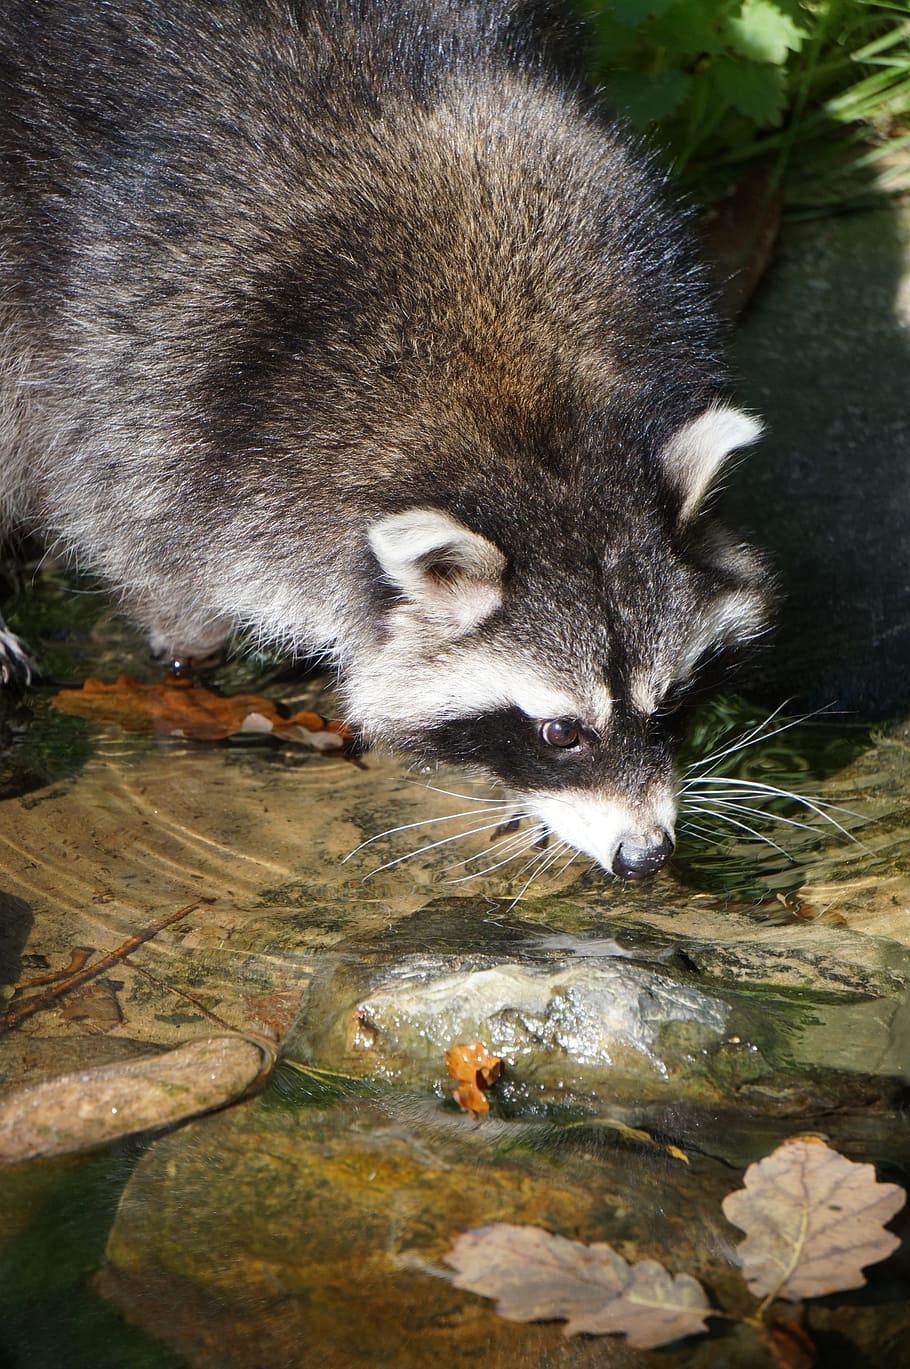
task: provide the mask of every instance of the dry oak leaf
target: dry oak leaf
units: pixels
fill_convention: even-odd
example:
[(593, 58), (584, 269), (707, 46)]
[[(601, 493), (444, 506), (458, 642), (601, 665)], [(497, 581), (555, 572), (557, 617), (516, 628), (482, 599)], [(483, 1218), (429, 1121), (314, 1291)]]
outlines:
[(885, 1259), (901, 1242), (883, 1227), (903, 1206), (907, 1195), (899, 1185), (877, 1182), (873, 1165), (851, 1162), (815, 1137), (796, 1137), (782, 1143), (770, 1156), (746, 1169), (743, 1188), (727, 1196), (721, 1204), (727, 1220), (747, 1233), (737, 1252), (749, 1290), (757, 1297), (799, 1300), (864, 1286), (863, 1266)]
[(444, 1260), (456, 1270), (454, 1286), (497, 1300), (497, 1313), (512, 1321), (566, 1319), (564, 1335), (624, 1333), (633, 1348), (650, 1349), (708, 1329), (704, 1319), (711, 1306), (697, 1280), (686, 1274), (673, 1276), (653, 1259), (630, 1264), (606, 1243), (586, 1245), (532, 1226), (494, 1224), (461, 1234)]
[(452, 1095), (461, 1108), (475, 1116), (489, 1112), (490, 1105), (484, 1091), (492, 1086), (500, 1076), (502, 1063), (501, 1058), (491, 1055), (483, 1043), (478, 1041), (469, 1045), (457, 1044), (448, 1049), (445, 1057), (447, 1070), (450, 1076), (459, 1081), (459, 1085)]
[(344, 723), (328, 720), (313, 712), (300, 712), (289, 718), (282, 717), (273, 701), (256, 695), (244, 694), (225, 697), (193, 684), (190, 680), (173, 676), (162, 682), (147, 685), (122, 673), (113, 684), (88, 678), (80, 689), (61, 689), (50, 702), (63, 712), (100, 721), (114, 722), (127, 731), (149, 732), (198, 740), (221, 740), (241, 732), (270, 733), (282, 739), (304, 743), (320, 751), (342, 751), (353, 735)]

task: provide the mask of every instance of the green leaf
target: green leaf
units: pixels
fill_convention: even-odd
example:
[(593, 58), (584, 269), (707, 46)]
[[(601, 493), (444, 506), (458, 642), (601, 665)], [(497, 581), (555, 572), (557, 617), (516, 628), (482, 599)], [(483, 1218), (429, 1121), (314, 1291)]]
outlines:
[(726, 27), (730, 47), (739, 54), (756, 62), (784, 65), (787, 61), (789, 53), (799, 51), (808, 34), (773, 0), (744, 0), (740, 15), (729, 20)]
[(608, 15), (623, 24), (639, 26), (655, 16), (662, 14), (679, 0), (610, 0), (604, 8)]
[(725, 51), (729, 45), (728, 24), (740, 8), (739, 0), (678, 0), (675, 5), (651, 24), (648, 31), (649, 39), (657, 46), (668, 50), (677, 60), (682, 57), (697, 57), (703, 54), (711, 55)]
[(592, 11), (595, 21), (593, 30), (596, 41), (596, 70), (602, 74), (614, 69), (640, 66), (648, 57), (648, 50), (644, 43), (642, 33), (636, 28), (621, 24), (610, 15)]
[(607, 84), (607, 92), (610, 103), (627, 116), (636, 127), (641, 128), (665, 118), (675, 112), (688, 97), (692, 86), (692, 78), (683, 72), (668, 70), (661, 73), (651, 74), (628, 71), (613, 73)]
[(717, 99), (753, 121), (760, 128), (778, 126), (782, 121), (787, 104), (786, 74), (784, 68), (722, 57), (715, 60), (705, 74), (712, 84)]

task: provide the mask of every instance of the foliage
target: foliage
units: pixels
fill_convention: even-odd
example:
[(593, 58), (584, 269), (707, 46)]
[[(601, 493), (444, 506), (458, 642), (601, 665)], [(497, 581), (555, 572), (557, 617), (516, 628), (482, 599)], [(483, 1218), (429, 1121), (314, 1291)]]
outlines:
[(715, 192), (748, 162), (765, 159), (774, 184), (784, 187), (788, 205), (814, 209), (853, 203), (871, 191), (910, 189), (910, 0), (587, 0), (596, 29), (595, 68), (610, 98), (638, 128), (653, 128), (669, 153), (677, 175), (708, 193)]
[(722, 1206), (728, 1220), (747, 1234), (736, 1254), (750, 1292), (762, 1301), (752, 1314), (740, 1315), (713, 1308), (702, 1286), (687, 1273), (673, 1275), (652, 1258), (629, 1263), (607, 1243), (585, 1245), (533, 1226), (494, 1224), (458, 1236), (445, 1262), (455, 1270), (454, 1286), (497, 1300), (498, 1315), (514, 1321), (563, 1320), (565, 1334), (624, 1334), (632, 1347), (649, 1349), (707, 1330), (706, 1316), (744, 1322), (775, 1349), (777, 1363), (790, 1367), (814, 1362), (813, 1345), (795, 1324), (770, 1320), (769, 1311), (777, 1300), (797, 1301), (865, 1285), (864, 1267), (888, 1257), (901, 1242), (883, 1226), (903, 1207), (906, 1195), (899, 1185), (878, 1183), (872, 1165), (850, 1162), (816, 1137), (804, 1136), (787, 1139), (770, 1156), (746, 1169), (743, 1188), (728, 1195)]

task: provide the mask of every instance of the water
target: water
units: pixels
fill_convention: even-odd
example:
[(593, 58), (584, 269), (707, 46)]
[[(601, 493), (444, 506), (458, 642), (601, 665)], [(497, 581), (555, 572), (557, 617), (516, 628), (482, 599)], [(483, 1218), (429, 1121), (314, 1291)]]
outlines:
[[(719, 1209), (746, 1166), (788, 1135), (819, 1130), (852, 1159), (875, 1161), (883, 1178), (909, 1182), (910, 1143), (902, 1110), (910, 1057), (909, 731), (814, 717), (729, 755), (709, 767), (739, 802), (735, 781), (810, 794), (815, 808), (757, 791), (770, 817), (728, 810), (756, 833), (700, 812), (669, 870), (648, 886), (629, 888), (575, 862), (528, 884), (527, 856), (466, 881), (491, 861), (491, 832), (400, 857), (474, 825), (473, 817), (401, 831), (355, 850), (381, 830), (483, 808), (490, 790), (464, 775), (414, 776), (398, 761), (372, 755), (359, 765), (254, 738), (212, 745), (137, 736), (58, 714), (45, 691), (7, 707), (0, 835), (4, 906), (0, 963), (5, 984), (31, 983), (6, 1006), (45, 992), (79, 961), (117, 952), (105, 972), (50, 1000), (0, 1035), (0, 1071), (5, 1087), (139, 1057), (213, 1032), (269, 1033), (284, 1040), (283, 1059), (265, 1092), (171, 1130), (0, 1171), (0, 1364), (172, 1366), (382, 1365), (623, 1366), (651, 1362), (618, 1338), (565, 1340), (554, 1325), (520, 1326), (498, 1319), (487, 1301), (452, 1289), (441, 1261), (455, 1233), (494, 1221), (534, 1224), (696, 1275), (732, 1313), (752, 1307), (732, 1257), (738, 1236)], [(13, 609), (59, 680), (150, 670), (141, 645), (87, 585), (71, 609), (56, 570), (47, 566)], [(807, 1314), (822, 1366), (910, 1364), (907, 1255), (870, 1268), (868, 1288), (815, 1303)], [(476, 1123), (455, 1108), (443, 1058), (448, 1045), (478, 1036), (507, 1061), (489, 1116)], [(717, 1320), (709, 1336), (660, 1353), (664, 1365), (763, 1365), (765, 1352), (748, 1328)], [(684, 762), (696, 778), (703, 759), (760, 725), (768, 709), (730, 697), (703, 713)], [(324, 680), (286, 677), (277, 663), (234, 661), (220, 677), (233, 690), (258, 682), (277, 699), (332, 712)]]

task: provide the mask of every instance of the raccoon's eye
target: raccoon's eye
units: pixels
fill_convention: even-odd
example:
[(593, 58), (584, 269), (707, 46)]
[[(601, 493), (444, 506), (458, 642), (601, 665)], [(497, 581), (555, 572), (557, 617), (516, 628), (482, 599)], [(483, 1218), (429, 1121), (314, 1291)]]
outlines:
[(571, 721), (563, 719), (557, 719), (544, 722), (540, 727), (540, 737), (545, 744), (551, 747), (566, 749), (577, 746), (580, 741), (580, 735), (578, 729)]

